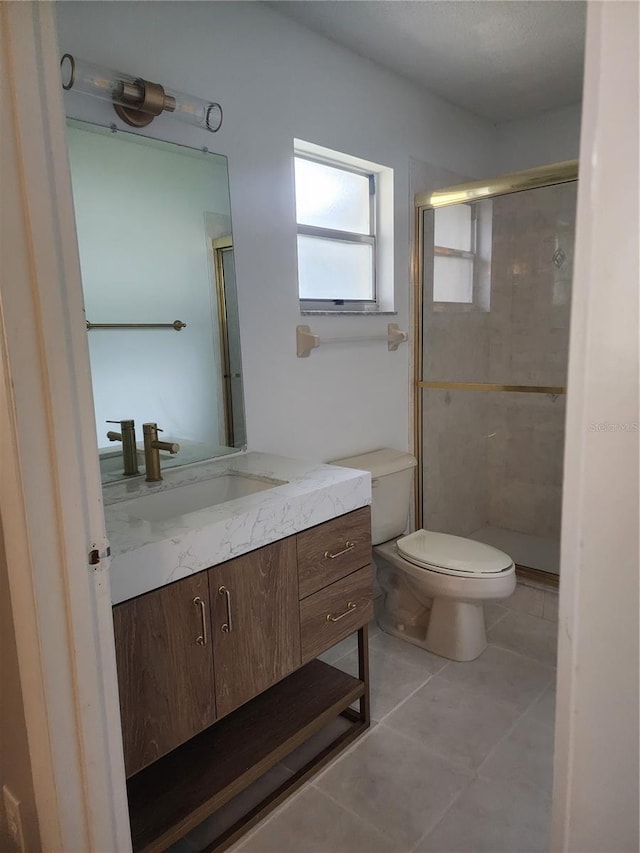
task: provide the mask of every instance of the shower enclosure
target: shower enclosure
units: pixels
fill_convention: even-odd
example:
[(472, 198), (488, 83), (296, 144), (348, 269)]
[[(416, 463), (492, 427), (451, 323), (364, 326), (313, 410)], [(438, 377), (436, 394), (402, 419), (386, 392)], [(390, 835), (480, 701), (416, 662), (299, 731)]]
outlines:
[(417, 196), (415, 365), (415, 448), (419, 458), (416, 518), (418, 527), (478, 539), (509, 553), (520, 570), (558, 574), (567, 364), (577, 182), (577, 161), (570, 162)]

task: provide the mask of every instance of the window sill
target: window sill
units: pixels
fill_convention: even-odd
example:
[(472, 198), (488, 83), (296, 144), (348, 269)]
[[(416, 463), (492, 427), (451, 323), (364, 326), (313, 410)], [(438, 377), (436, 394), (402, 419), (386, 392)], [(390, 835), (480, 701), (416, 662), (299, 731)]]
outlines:
[(369, 310), (365, 311), (359, 310), (340, 309), (312, 310), (300, 310), (300, 316), (342, 316), (346, 315), (351, 316), (367, 317), (388, 316), (397, 316), (398, 311), (376, 310)]

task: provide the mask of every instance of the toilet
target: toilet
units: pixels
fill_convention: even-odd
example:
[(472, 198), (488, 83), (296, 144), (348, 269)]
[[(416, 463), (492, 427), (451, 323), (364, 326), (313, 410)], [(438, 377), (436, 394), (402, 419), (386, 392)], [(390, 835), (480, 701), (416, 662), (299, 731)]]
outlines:
[(478, 657), (487, 646), (483, 605), (509, 597), (516, 589), (515, 565), (508, 555), (489, 545), (462, 537), (422, 529), (408, 535), (402, 535), (406, 528), (416, 459), (408, 453), (389, 449), (375, 451), (334, 461), (335, 465), (369, 471), (372, 477), (372, 541), (379, 583), (384, 593), (384, 607), (377, 620), (382, 630), (440, 656), (457, 661), (469, 661)]

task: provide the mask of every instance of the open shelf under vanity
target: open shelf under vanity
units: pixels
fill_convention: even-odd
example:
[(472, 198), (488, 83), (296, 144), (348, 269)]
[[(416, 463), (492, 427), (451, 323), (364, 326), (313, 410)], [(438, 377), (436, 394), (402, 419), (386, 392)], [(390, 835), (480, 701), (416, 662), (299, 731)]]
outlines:
[[(205, 846), (202, 851), (219, 851), (229, 846), (366, 729), (369, 725), (369, 694), (367, 666), (367, 627), (358, 632), (361, 680), (318, 660), (313, 660), (211, 727), (129, 779), (128, 792), (133, 851), (162, 851), (219, 810), (337, 717), (348, 720), (348, 728)], [(359, 703), (359, 711), (351, 708), (354, 703)]]

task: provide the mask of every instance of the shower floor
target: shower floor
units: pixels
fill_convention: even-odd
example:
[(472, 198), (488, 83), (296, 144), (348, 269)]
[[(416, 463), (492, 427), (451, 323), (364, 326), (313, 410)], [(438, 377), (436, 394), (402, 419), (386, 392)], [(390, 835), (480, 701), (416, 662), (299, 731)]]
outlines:
[(517, 565), (559, 575), (560, 544), (558, 539), (545, 538), (523, 533), (509, 529), (486, 525), (468, 534), (469, 538), (491, 545), (508, 554)]

